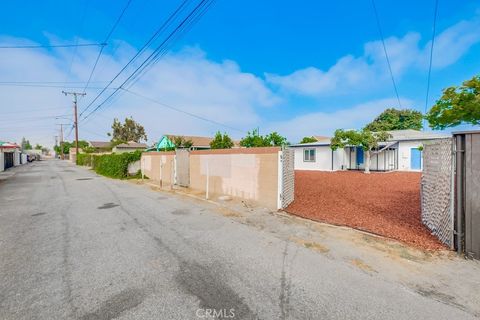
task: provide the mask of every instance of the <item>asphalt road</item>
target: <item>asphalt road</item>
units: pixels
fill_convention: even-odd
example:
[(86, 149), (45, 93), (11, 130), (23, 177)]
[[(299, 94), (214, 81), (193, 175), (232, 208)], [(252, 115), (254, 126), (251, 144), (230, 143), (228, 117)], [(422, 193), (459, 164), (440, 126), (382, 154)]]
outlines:
[(272, 234), (237, 222), (214, 211), (211, 205), (151, 190), (146, 187), (100, 177), (86, 170), (58, 160), (49, 160), (15, 168), (16, 174), (0, 183), (0, 319), (205, 319), (214, 312), (224, 319), (467, 319), (474, 317), (461, 310), (421, 295), (396, 283), (383, 280), (340, 261), (334, 260), (292, 242), (284, 241)]

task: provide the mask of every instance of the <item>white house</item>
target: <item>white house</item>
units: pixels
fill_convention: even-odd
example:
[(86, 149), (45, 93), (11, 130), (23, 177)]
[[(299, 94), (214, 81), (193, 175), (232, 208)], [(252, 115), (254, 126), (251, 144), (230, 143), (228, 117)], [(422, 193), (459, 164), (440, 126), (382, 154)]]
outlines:
[[(377, 151), (372, 154), (370, 170), (375, 171), (390, 171), (394, 170), (407, 171), (421, 171), (423, 167), (422, 158), (422, 148), (423, 144), (436, 139), (441, 139), (450, 138), (451, 134), (444, 134), (414, 130), (398, 130), (396, 131), (389, 131), (392, 137), (387, 141), (380, 143)], [(291, 147), (295, 149), (295, 170), (314, 170), (325, 171), (348, 170), (361, 170), (365, 168), (364, 159), (364, 152), (361, 147), (351, 146), (333, 151), (330, 146), (330, 141), (326, 140), (321, 140), (317, 142), (292, 145)]]

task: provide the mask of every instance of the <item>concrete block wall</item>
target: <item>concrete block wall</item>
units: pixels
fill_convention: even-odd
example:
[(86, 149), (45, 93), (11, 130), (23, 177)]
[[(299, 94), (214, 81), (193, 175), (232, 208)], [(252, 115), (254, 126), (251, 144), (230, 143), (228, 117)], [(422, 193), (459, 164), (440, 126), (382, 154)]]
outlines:
[(140, 164), (143, 172), (152, 182), (157, 184), (161, 187), (172, 187), (174, 183), (175, 169), (175, 152), (146, 152), (142, 154), (141, 162)]
[(237, 198), (248, 200), (271, 209), (277, 209), (278, 203), (279, 181), (278, 176), (279, 156), (280, 148), (273, 147), (269, 148), (230, 149), (212, 150), (206, 150), (192, 151), (190, 154), (190, 188), (195, 191), (204, 192), (206, 196), (208, 187), (208, 197), (213, 198), (218, 196), (227, 195)]
[[(294, 151), (285, 151), (288, 157), (283, 160), (282, 151), (279, 147), (268, 147), (266, 148), (246, 148), (191, 151), (188, 155), (188, 172), (189, 180), (188, 187), (191, 192), (199, 194), (211, 200), (226, 195), (235, 198), (247, 200), (270, 209), (282, 209), (293, 200), (294, 186), (294, 172), (293, 167)], [(178, 180), (177, 155), (173, 152), (146, 152), (142, 154), (141, 167), (144, 174), (154, 183), (162, 187), (172, 187)]]

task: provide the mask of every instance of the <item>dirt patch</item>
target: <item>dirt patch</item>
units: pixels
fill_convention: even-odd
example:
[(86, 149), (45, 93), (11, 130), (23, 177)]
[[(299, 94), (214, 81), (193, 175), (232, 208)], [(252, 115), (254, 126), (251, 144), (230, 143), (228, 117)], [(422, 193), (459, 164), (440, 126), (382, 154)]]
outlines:
[(351, 264), (365, 271), (370, 273), (377, 272), (374, 268), (367, 264), (362, 260), (357, 258), (350, 260)]
[(295, 242), (305, 247), (319, 252), (325, 254), (329, 252), (330, 251), (329, 248), (324, 245), (317, 242), (312, 241), (308, 241), (300, 238), (295, 237), (291, 237), (290, 240)]
[(420, 209), (420, 184), (421, 174), (412, 172), (373, 173), (369, 174), (353, 171), (332, 172), (310, 171), (295, 171), (295, 201), (285, 210), (289, 213), (314, 220), (356, 228), (405, 242), (423, 249), (434, 250), (445, 248), (429, 231), (421, 222)]

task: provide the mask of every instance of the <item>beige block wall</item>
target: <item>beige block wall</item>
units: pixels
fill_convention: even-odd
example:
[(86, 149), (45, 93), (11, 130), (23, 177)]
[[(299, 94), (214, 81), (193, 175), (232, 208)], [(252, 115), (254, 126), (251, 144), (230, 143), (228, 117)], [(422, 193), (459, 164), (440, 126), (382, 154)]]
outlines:
[(210, 150), (194, 151), (190, 153), (190, 189), (197, 191), (206, 192), (207, 180), (207, 172), (209, 177), (209, 198), (213, 198), (221, 195), (227, 195), (252, 201), (260, 205), (273, 209), (277, 209), (278, 199), (278, 158), (279, 148), (252, 148), (248, 149)]
[(141, 160), (141, 166), (143, 169), (143, 173), (154, 183), (158, 183), (159, 186), (165, 187), (169, 187), (173, 186), (174, 182), (174, 162), (175, 152), (143, 152)]

